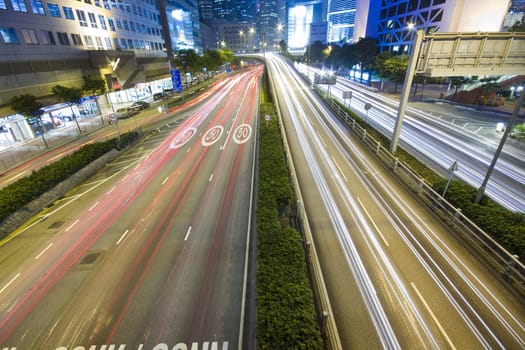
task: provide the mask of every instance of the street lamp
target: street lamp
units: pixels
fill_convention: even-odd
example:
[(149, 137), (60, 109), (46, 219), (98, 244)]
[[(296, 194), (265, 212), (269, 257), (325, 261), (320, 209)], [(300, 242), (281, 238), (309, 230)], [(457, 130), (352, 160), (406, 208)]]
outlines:
[(442, 197), (445, 198), (445, 195), (452, 180), (454, 173), (454, 172), (458, 170), (458, 165), (457, 161), (454, 161), (450, 167), (448, 169), (449, 177), (446, 185), (443, 192)]

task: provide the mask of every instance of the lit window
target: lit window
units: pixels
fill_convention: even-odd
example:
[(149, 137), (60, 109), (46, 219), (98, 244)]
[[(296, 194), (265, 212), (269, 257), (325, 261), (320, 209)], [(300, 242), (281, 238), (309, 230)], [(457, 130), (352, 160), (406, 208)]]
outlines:
[(57, 34), (58, 40), (61, 45), (70, 46), (70, 42), (68, 36), (66, 32), (57, 32)]
[(27, 7), (24, 0), (11, 0), (11, 3), (14, 11), (21, 12), (28, 12)]
[(42, 38), (42, 44), (47, 45), (56, 45), (55, 37), (54, 36), (52, 31), (42, 31), (41, 40)]
[(0, 27), (0, 35), (3, 39), (3, 41), (7, 44), (19, 44), (19, 41), (14, 28)]
[(72, 8), (70, 7), (63, 6), (64, 17), (67, 19), (71, 20), (75, 20)]
[(8, 10), (7, 9), (7, 5), (5, 0), (0, 0), (0, 9)]
[(22, 38), (23, 38), (25, 44), (37, 44), (39, 43), (37, 38), (35, 30), (31, 29), (21, 29)]
[(107, 27), (106, 23), (105, 18), (103, 15), (99, 15), (99, 22), (101, 26), (101, 29), (107, 30)]
[(84, 38), (84, 42), (85, 42), (87, 47), (92, 48), (94, 48), (94, 43), (91, 36), (87, 35), (85, 35)]
[(116, 30), (114, 22), (112, 18), (108, 18), (108, 23), (111, 31), (116, 31)]
[(77, 46), (83, 46), (82, 40), (80, 35), (78, 34), (71, 34), (72, 40), (74, 45)]
[(97, 48), (98, 49), (104, 49), (101, 38), (97, 36), (95, 37)]
[(59, 7), (57, 4), (47, 3), (48, 11), (49, 11), (49, 15), (53, 17), (57, 17), (60, 18), (61, 16), (60, 12)]
[(86, 27), (88, 26), (86, 17), (84, 11), (80, 10), (77, 9), (76, 11), (77, 17), (79, 21), (80, 26)]
[(33, 14), (44, 15), (45, 15), (45, 12), (43, 2), (40, 0), (31, 0), (30, 2), (32, 9)]
[(98, 28), (98, 26), (96, 20), (95, 14), (93, 13), (88, 12), (88, 16), (90, 20), (91, 26), (93, 28)]

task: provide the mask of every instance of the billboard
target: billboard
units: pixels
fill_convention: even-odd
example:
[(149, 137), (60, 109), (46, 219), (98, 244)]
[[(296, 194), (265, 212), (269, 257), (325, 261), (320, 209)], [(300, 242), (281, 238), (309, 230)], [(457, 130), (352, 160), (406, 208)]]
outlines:
[(180, 73), (180, 70), (172, 70), (174, 69), (170, 70), (173, 87), (173, 91), (174, 90), (178, 92), (181, 92), (183, 89)]

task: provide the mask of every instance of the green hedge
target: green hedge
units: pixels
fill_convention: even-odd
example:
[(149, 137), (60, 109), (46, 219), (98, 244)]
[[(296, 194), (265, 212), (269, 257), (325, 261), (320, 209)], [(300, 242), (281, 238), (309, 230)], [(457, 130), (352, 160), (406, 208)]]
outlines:
[[(323, 340), (317, 323), (313, 295), (309, 282), (301, 235), (286, 224), (280, 224), (279, 209), (293, 205), (294, 199), (280, 137), (278, 121), (271, 104), (262, 103), (261, 108), (261, 115), (269, 115), (273, 118), (267, 123), (261, 118), (259, 146), (259, 170), (257, 208), (257, 288), (257, 340), (259, 349), (324, 349)], [(287, 216), (282, 222), (288, 222)]]
[[(108, 152), (117, 146), (115, 138), (107, 141), (85, 145), (73, 153), (64, 157), (60, 160), (34, 171), (28, 176), (21, 179), (1, 189), (0, 190), (0, 223), (12, 214), (54, 187), (92, 162)], [(136, 132), (131, 132), (122, 135), (120, 148), (136, 140), (137, 136)]]

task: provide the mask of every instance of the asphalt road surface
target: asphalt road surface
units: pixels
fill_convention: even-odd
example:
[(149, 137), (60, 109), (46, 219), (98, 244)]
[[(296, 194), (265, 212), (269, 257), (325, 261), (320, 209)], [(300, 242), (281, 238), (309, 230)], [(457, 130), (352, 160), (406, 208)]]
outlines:
[(500, 348), (516, 349), (525, 347), (525, 309), (523, 300), (509, 292), (501, 276), (490, 270), (452, 234), (450, 228), (442, 223), (398, 181), (393, 177), (391, 171), (371, 155), (323, 105), (296, 71), (280, 58), (267, 55), (268, 65), (291, 151), (303, 197), (304, 205), (319, 256), (332, 308), (344, 349), (483, 349)]
[[(400, 135), (400, 145), (431, 168), (445, 177), (448, 177), (448, 168), (456, 161), (459, 165), (454, 175), (474, 187), (479, 188), (485, 177), (500, 141), (502, 133), (495, 132), (497, 122), (508, 122), (508, 119), (498, 119), (490, 113), (467, 109), (436, 113), (408, 106)], [(494, 200), (512, 211), (525, 212), (525, 153), (521, 143), (515, 147), (512, 139), (508, 139), (487, 185), (485, 193)], [(330, 94), (359, 114), (365, 121), (390, 138), (395, 124), (399, 102), (372, 91), (367, 87), (338, 76), (338, 84), (330, 87)], [(305, 74), (313, 75), (314, 69), (299, 65), (298, 69)], [(344, 91), (352, 91), (352, 98), (343, 100)], [(417, 106), (432, 110), (432, 106), (420, 104)], [(364, 107), (367, 102), (372, 107), (366, 111)], [(317, 85), (326, 91), (327, 86)], [(486, 132), (490, 126), (491, 133)]]
[(176, 116), (173, 122), (148, 135), (142, 142), (124, 153), (103, 170), (42, 213), (0, 249), (0, 346), (18, 349), (107, 349), (111, 346), (115, 349), (240, 349), (246, 341), (245, 317), (256, 145), (260, 67), (256, 67), (224, 79), (209, 98), (197, 107), (192, 114)]

